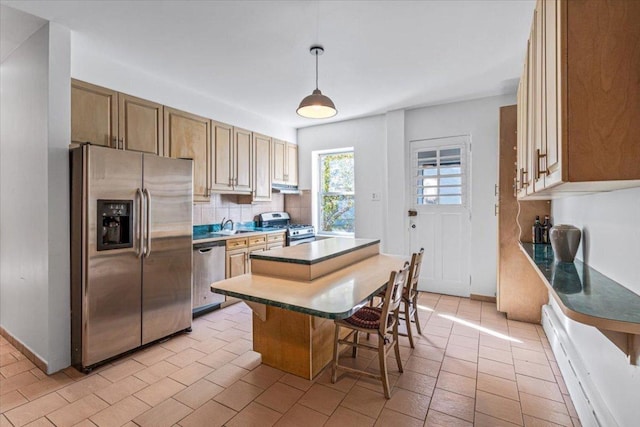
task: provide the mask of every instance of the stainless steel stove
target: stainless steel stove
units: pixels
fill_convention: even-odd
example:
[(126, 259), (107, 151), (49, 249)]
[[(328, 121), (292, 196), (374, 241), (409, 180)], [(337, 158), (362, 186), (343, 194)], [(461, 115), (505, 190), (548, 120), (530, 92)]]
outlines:
[(300, 244), (307, 243), (315, 240), (315, 230), (312, 225), (298, 224), (291, 224), (290, 215), (286, 212), (268, 212), (258, 215), (257, 220), (257, 227), (263, 230), (286, 229), (286, 242), (287, 246), (294, 246)]

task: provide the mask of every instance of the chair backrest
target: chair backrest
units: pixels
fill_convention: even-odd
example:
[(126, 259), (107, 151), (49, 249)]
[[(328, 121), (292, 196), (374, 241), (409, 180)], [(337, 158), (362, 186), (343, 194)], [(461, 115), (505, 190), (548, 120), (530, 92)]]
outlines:
[(406, 286), (406, 295), (411, 299), (417, 290), (421, 268), (422, 260), (424, 253), (424, 248), (421, 248), (419, 252), (413, 253)]
[[(397, 319), (398, 312), (402, 299), (402, 293), (407, 281), (410, 264), (406, 261), (403, 268), (398, 271), (392, 271), (387, 285), (383, 304), (381, 310), (380, 332), (383, 336), (393, 323), (392, 319)], [(393, 317), (389, 316), (394, 313)]]

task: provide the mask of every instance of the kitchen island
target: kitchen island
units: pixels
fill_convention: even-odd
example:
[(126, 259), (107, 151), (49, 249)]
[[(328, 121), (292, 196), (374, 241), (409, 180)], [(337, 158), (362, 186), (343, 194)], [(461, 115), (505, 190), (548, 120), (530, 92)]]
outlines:
[(384, 287), (391, 271), (400, 269), (407, 259), (379, 253), (379, 241), (367, 239), (332, 238), (303, 245), (283, 248), (252, 255), (252, 273), (213, 283), (212, 291), (245, 300), (254, 309), (253, 328), (253, 350), (262, 354), (262, 363), (311, 380), (331, 361), (334, 329), (333, 319), (348, 317)]

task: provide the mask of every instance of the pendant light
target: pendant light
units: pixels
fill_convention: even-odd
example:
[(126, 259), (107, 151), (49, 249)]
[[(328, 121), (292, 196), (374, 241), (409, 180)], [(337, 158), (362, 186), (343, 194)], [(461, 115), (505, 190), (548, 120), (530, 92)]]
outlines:
[(310, 47), (310, 53), (316, 57), (316, 88), (311, 95), (306, 96), (301, 102), (297, 110), (297, 114), (303, 117), (309, 118), (320, 119), (333, 117), (338, 113), (333, 102), (330, 98), (322, 94), (318, 87), (318, 56), (324, 53), (323, 46), (315, 45)]

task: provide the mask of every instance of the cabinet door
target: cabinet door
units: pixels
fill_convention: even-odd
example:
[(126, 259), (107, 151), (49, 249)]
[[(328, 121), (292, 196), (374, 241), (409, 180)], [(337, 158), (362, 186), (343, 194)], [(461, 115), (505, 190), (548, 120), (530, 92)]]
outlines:
[(283, 184), (286, 182), (285, 175), (286, 148), (287, 142), (275, 139), (273, 141), (273, 172), (272, 170), (273, 183), (278, 184)]
[(119, 140), (120, 148), (127, 150), (163, 155), (163, 106), (153, 102), (120, 93), (118, 97), (119, 105), (118, 113), (119, 133)]
[(117, 92), (109, 89), (72, 79), (71, 86), (71, 143), (78, 143), (89, 142), (96, 145), (118, 148), (117, 135)]
[(254, 247), (249, 248), (249, 251), (247, 257), (247, 270), (246, 270), (249, 274), (251, 271), (251, 264), (250, 255), (253, 253), (258, 253), (263, 252), (267, 249), (265, 245), (262, 246)]
[(265, 135), (254, 134), (254, 187), (253, 200), (258, 201), (271, 201), (271, 184), (272, 144), (271, 138), (264, 136)]
[(297, 145), (291, 143), (287, 143), (286, 163), (286, 172), (287, 184), (292, 185), (298, 185), (298, 149)]
[(193, 171), (193, 181), (194, 201), (209, 201), (209, 170), (210, 166), (209, 157), (211, 120), (172, 108), (164, 107), (165, 146), (164, 153), (166, 157), (179, 158), (188, 158), (194, 160)]
[(247, 248), (239, 250), (231, 251), (226, 252), (226, 278), (230, 278), (244, 274), (247, 272)]
[(233, 127), (224, 123), (216, 122), (212, 122), (212, 164), (213, 166), (211, 180), (211, 188), (215, 191), (224, 191), (228, 192), (233, 190), (233, 180), (234, 176), (233, 165)]
[(562, 62), (559, 55), (560, 45), (559, 19), (561, 2), (557, 0), (546, 0), (544, 7), (545, 57), (545, 95), (546, 117), (546, 155), (544, 167), (546, 171), (545, 188), (561, 182), (562, 178), (562, 172), (560, 168), (561, 154), (560, 150), (561, 134), (561, 126), (560, 113), (562, 106), (562, 99), (559, 86), (561, 73), (560, 66)]
[(528, 46), (528, 59), (527, 63), (528, 67), (527, 88), (527, 111), (528, 115), (527, 120), (528, 125), (527, 130), (527, 141), (526, 152), (522, 152), (525, 157), (524, 162), (524, 174), (522, 181), (526, 194), (533, 193), (533, 179), (535, 172), (532, 167), (532, 153), (535, 146), (536, 134), (536, 89), (535, 91), (536, 71), (535, 55), (536, 49), (536, 41), (535, 32), (536, 28), (537, 12), (534, 11), (533, 25)]
[(547, 148), (546, 143), (546, 134), (547, 126), (545, 118), (546, 114), (546, 108), (545, 97), (546, 93), (545, 86), (545, 43), (544, 16), (545, 2), (541, 0), (537, 0), (536, 5), (534, 22), (535, 26), (534, 36), (535, 40), (534, 63), (534, 92), (535, 124), (532, 158), (533, 185), (532, 192), (538, 191), (545, 188), (545, 179), (546, 175), (545, 162), (546, 152)]
[(529, 54), (531, 43), (527, 43), (527, 54), (525, 58), (525, 62), (521, 81), (519, 111), (521, 123), (519, 131), (520, 135), (517, 148), (517, 171), (516, 178), (517, 194), (518, 198), (526, 196), (528, 171), (529, 148), (530, 128), (530, 119), (529, 88), (529, 83), (528, 85), (530, 67), (529, 66)]
[(251, 193), (253, 185), (253, 136), (251, 132), (240, 128), (234, 128), (234, 188), (234, 192), (241, 193)]

